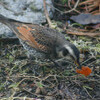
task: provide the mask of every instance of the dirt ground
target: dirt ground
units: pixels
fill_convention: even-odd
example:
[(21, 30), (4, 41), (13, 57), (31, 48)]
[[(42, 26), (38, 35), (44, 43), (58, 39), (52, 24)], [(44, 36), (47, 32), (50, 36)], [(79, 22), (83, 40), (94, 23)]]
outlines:
[[(75, 68), (70, 64), (68, 63), (63, 66), (60, 68), (56, 66), (52, 63), (48, 61), (43, 63), (39, 61), (35, 60), (31, 61), (27, 58), (26, 53), (26, 52), (23, 48), (19, 43), (17, 39), (16, 42), (0, 42), (0, 100), (100, 100), (100, 57), (95, 58), (95, 60), (93, 59), (95, 61), (90, 61), (87, 63), (85, 64), (87, 65), (92, 69), (92, 73), (90, 76), (86, 77), (82, 75), (80, 75), (75, 72)], [(86, 52), (85, 56), (87, 56), (86, 60), (87, 58), (88, 60), (91, 55), (89, 51), (88, 54)]]

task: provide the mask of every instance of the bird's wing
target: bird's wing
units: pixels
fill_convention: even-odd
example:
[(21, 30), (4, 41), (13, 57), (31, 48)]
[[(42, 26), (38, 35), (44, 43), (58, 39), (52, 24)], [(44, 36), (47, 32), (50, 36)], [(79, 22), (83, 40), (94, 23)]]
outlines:
[(53, 46), (55, 43), (55, 39), (56, 35), (55, 37), (53, 36), (52, 35), (52, 31), (49, 30), (52, 30), (38, 25), (19, 23), (15, 22), (15, 26), (13, 31), (15, 31), (16, 35), (21, 39), (27, 43), (27, 44), (36, 49), (39, 51), (46, 53), (50, 53), (53, 48)]

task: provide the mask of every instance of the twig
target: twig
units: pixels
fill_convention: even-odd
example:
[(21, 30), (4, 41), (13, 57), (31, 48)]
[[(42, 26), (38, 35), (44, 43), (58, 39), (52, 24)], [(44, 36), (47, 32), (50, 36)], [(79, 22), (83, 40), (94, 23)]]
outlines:
[(81, 63), (81, 65), (82, 65), (87, 62), (94, 58), (96, 60), (93, 56), (92, 58), (90, 58)]
[(48, 12), (46, 8), (46, 4), (45, 0), (43, 0), (44, 9), (45, 15), (49, 25), (49, 27), (52, 27), (52, 24), (50, 19), (49, 16)]
[(37, 79), (41, 81), (42, 79), (38, 77), (34, 76), (27, 76), (23, 75), (19, 75), (17, 76), (9, 76), (9, 78), (21, 78), (28, 79), (33, 78)]
[(46, 2), (47, 5), (53, 8), (57, 11), (61, 13), (62, 15), (64, 12), (58, 9), (52, 5), (51, 5), (47, 3)]
[(77, 1), (74, 6), (75, 7), (70, 10), (64, 12), (64, 14), (74, 11), (76, 11), (76, 9), (80, 1), (81, 0), (77, 0)]
[(83, 87), (86, 92), (91, 99), (93, 99), (91, 95), (89, 93), (85, 87)]
[(88, 66), (93, 65), (96, 61), (96, 60), (92, 62), (88, 64), (86, 65)]
[(77, 13), (81, 13), (80, 12), (76, 10), (76, 9), (78, 5), (80, 0), (77, 0), (76, 4), (75, 4), (74, 8), (73, 8), (70, 10), (64, 12), (53, 6), (47, 3), (46, 4), (51, 7), (54, 8), (54, 9), (62, 14), (71, 13), (69, 12), (76, 11)]
[(100, 36), (100, 33), (86, 33), (80, 32), (76, 32), (72, 31), (74, 32), (70, 31), (67, 31), (66, 33), (74, 35), (82, 35), (80, 36), (84, 35), (82, 36), (87, 36), (91, 37)]
[(21, 100), (42, 100), (40, 99), (33, 98), (27, 97), (10, 97), (6, 98), (2, 98), (1, 100), (16, 100), (14, 99)]

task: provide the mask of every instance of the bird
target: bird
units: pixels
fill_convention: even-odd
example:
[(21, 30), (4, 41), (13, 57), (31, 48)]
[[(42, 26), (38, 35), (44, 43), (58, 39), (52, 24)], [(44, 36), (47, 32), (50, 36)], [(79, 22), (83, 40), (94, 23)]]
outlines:
[(0, 21), (1, 23), (6, 25), (7, 26), (15, 33), (18, 38), (20, 42), (23, 46), (24, 48), (28, 53), (28, 57), (32, 58), (33, 57), (41, 58), (44, 59), (44, 58), (47, 59), (57, 59), (70, 57), (72, 60), (76, 62), (79, 67), (80, 63), (80, 54), (79, 50), (76, 46), (65, 39), (64, 35), (60, 32), (59, 32), (55, 29), (54, 29), (40, 25), (36, 24), (23, 22), (19, 21), (9, 18), (6, 17), (1, 14), (0, 15)]

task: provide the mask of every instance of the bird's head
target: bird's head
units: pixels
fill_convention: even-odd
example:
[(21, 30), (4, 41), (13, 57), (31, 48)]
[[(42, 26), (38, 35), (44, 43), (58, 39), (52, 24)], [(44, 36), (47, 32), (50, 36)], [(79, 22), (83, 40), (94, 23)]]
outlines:
[(80, 53), (78, 49), (75, 45), (68, 42), (68, 43), (65, 44), (58, 48), (61, 48), (57, 50), (58, 54), (57, 52), (58, 57), (62, 58), (66, 58), (69, 57), (74, 60), (75, 64), (79, 67), (80, 67)]

